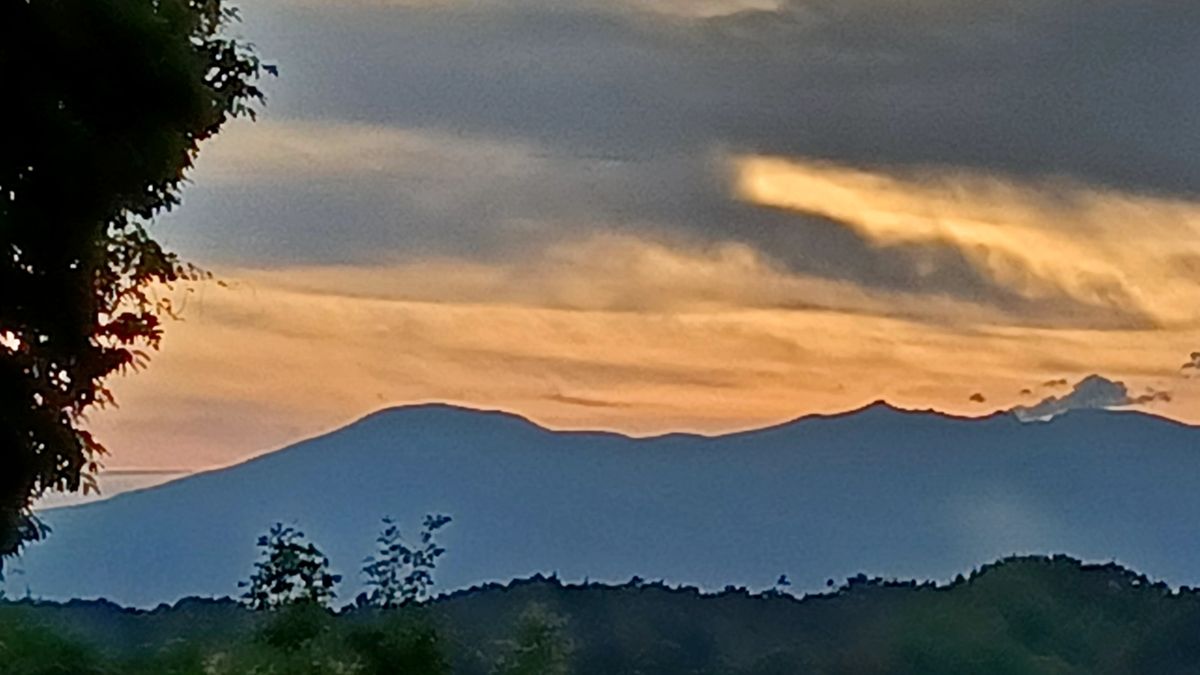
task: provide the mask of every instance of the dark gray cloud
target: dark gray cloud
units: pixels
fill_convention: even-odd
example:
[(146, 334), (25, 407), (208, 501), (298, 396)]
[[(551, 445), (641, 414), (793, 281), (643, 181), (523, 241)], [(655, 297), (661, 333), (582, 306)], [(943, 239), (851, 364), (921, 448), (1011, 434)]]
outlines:
[(593, 3), (471, 3), (469, 10), (334, 9), (328, 12), (272, 13), (261, 40), (264, 51), (283, 63), (286, 75), (276, 88), (275, 105), (303, 115), (480, 131), (506, 137), (521, 136), (577, 152), (624, 157), (648, 157), (724, 143), (770, 152), (823, 157), (866, 164), (941, 163), (1042, 174), (1071, 174), (1095, 181), (1193, 193), (1200, 188), (1200, 123), (1191, 112), (1200, 93), (1199, 4), (1189, 2), (1102, 0), (1014, 0), (1002, 3), (888, 2), (881, 0), (790, 0), (778, 11), (749, 11), (707, 20), (659, 19)]
[[(1018, 0), (1000, 3), (791, 1), (781, 13), (745, 14), (714, 21), (713, 34), (730, 36), (730, 52), (762, 44), (761, 75), (742, 80), (743, 94), (777, 102), (752, 122), (726, 125), (737, 138), (774, 150), (865, 163), (945, 163), (1036, 174), (1069, 174), (1097, 182), (1194, 193), (1200, 185), (1200, 164), (1195, 160), (1200, 143), (1187, 113), (1200, 90), (1200, 75), (1193, 67), (1200, 50), (1194, 35), (1200, 24), (1200, 4), (1171, 2), (1132, 3), (1116, 0)], [(803, 117), (792, 134), (781, 123), (789, 109)]]
[(1156, 402), (1171, 402), (1172, 396), (1171, 392), (1148, 389), (1143, 395), (1132, 396), (1125, 383), (1108, 379), (1100, 375), (1094, 374), (1086, 377), (1075, 384), (1070, 392), (1061, 396), (1051, 396), (1032, 406), (1017, 406), (1011, 410), (1017, 417), (1025, 421), (1031, 421), (1048, 419), (1072, 410), (1103, 409)]
[[(1200, 95), (1199, 3), (1092, 0), (1014, 0), (1002, 3), (789, 0), (777, 11), (748, 11), (711, 19), (668, 18), (599, 2), (447, 3), (442, 7), (405, 8), (339, 3), (298, 9), (286, 0), (246, 0), (247, 32), (284, 74), (271, 88), (270, 116), (385, 125), (526, 144), (550, 158), (542, 172), (463, 189), (437, 209), (412, 197), (412, 190), (389, 190), (387, 176), (351, 184), (282, 183), (267, 189), (197, 186), (187, 195), (187, 208), (164, 227), (169, 240), (212, 257), (341, 262), (375, 256), (445, 254), (477, 257), (528, 255), (544, 242), (602, 226), (750, 244), (798, 272), (889, 289), (942, 295), (993, 305), (1027, 316), (1103, 324), (1112, 307), (1082, 308), (1054, 296), (1033, 302), (989, 281), (954, 246), (930, 243), (881, 246), (832, 221), (738, 204), (729, 195), (728, 177), (712, 162), (714, 151), (795, 155), (869, 166), (938, 165), (981, 168), (1025, 176), (1055, 174), (1094, 183), (1180, 194), (1200, 193), (1200, 119), (1191, 113)], [(455, 176), (438, 173), (421, 179), (455, 185)], [(524, 230), (512, 223), (542, 223), (544, 229)], [(1139, 318), (1118, 316), (1109, 323), (1136, 324)]]

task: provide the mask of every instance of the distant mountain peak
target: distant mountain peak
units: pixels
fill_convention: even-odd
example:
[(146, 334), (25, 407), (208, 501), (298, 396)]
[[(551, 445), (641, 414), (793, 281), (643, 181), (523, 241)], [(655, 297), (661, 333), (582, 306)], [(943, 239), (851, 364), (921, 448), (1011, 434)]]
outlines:
[(954, 419), (972, 419), (954, 415), (931, 408), (918, 409), (901, 407), (884, 399), (877, 399), (869, 404), (842, 412), (819, 416), (827, 418), (876, 417), (892, 418), (897, 417), (914, 417), (923, 416), (941, 418), (949, 420)]
[(514, 419), (530, 422), (528, 419), (518, 414), (491, 408), (480, 408), (442, 401), (431, 401), (417, 403), (396, 405), (380, 409), (365, 416), (362, 420), (381, 419), (400, 417), (467, 417), (488, 416)]
[(923, 410), (919, 410), (903, 408), (891, 403), (885, 399), (878, 399), (860, 408), (849, 411), (849, 414), (868, 412), (888, 412), (903, 413), (926, 412), (936, 412), (931, 409)]
[(373, 426), (380, 424), (403, 426), (408, 428), (422, 427), (457, 428), (489, 425), (516, 425), (548, 431), (545, 427), (519, 414), (496, 409), (476, 408), (447, 402), (433, 401), (384, 408), (369, 414), (350, 425), (350, 427)]

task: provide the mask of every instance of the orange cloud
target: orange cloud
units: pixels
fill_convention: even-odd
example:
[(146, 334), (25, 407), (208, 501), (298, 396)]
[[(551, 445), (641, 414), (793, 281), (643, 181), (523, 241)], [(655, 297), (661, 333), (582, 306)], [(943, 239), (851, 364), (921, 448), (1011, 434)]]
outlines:
[[(998, 406), (1017, 404), (1019, 390), (1031, 381), (1101, 372), (1143, 388), (1174, 377), (1180, 356), (1200, 343), (1200, 330), (1044, 330), (1004, 324), (997, 320), (934, 322), (892, 313), (887, 304), (919, 304), (919, 297), (878, 298), (850, 286), (787, 275), (739, 245), (692, 249), (627, 238), (601, 237), (552, 248), (539, 261), (492, 265), (446, 260), (359, 267), (323, 267), (222, 271), (229, 288), (206, 285), (188, 299), (184, 321), (170, 325), (165, 346), (148, 371), (115, 383), (122, 408), (97, 414), (92, 425), (115, 451), (110, 466), (202, 467), (228, 463), (337, 426), (379, 407), (430, 399), (514, 410), (554, 426), (616, 429), (641, 434), (680, 430), (712, 432), (763, 425), (811, 412), (843, 410), (882, 397), (902, 404), (976, 414), (982, 411), (964, 402), (979, 390)], [(1200, 418), (1186, 394), (1193, 381), (1179, 380), (1175, 402), (1155, 402), (1155, 408), (1181, 418)], [(941, 310), (952, 316), (958, 306), (947, 303)]]
[(1200, 203), (1088, 187), (1060, 180), (1035, 184), (958, 170), (869, 171), (814, 161), (743, 155), (734, 161), (737, 194), (751, 203), (825, 216), (882, 246), (916, 243), (934, 243), (954, 246), (992, 281), (1032, 300), (1062, 296), (1087, 306), (1129, 314), (1159, 325), (1190, 326), (1200, 321), (1200, 292), (1190, 271), (1200, 263)]

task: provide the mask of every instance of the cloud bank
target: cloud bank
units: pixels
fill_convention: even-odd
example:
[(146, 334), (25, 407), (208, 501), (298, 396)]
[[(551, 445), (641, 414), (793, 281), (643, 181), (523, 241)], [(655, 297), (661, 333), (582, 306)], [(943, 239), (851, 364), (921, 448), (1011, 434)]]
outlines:
[[(184, 211), (163, 229), (171, 242), (208, 260), (246, 265), (328, 264), (430, 256), (509, 261), (541, 256), (544, 243), (610, 233), (713, 245), (742, 244), (794, 273), (881, 290), (956, 298), (1006, 311), (1015, 322), (1107, 325), (1192, 320), (1189, 280), (1200, 267), (1195, 198), (1200, 188), (1200, 123), (1189, 112), (1200, 91), (1194, 28), (1200, 25), (1200, 8), (1189, 3), (1045, 0), (986, 3), (801, 0), (650, 3), (637, 0), (572, 2), (252, 0), (245, 29), (286, 73), (273, 87), (268, 124), (234, 130), (207, 149)], [(784, 167), (860, 198), (895, 202), (899, 189), (920, 188), (902, 207), (916, 214), (900, 229), (830, 201), (831, 191), (744, 200), (747, 182)]]

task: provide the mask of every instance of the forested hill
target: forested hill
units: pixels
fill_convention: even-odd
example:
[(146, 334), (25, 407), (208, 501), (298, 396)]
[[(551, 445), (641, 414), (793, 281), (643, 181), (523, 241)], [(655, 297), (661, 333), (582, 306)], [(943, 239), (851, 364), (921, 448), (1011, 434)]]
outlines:
[[(617, 675), (624, 673), (762, 675), (792, 673), (1200, 673), (1200, 591), (1171, 589), (1116, 565), (1085, 565), (1067, 557), (1006, 559), (943, 587), (856, 577), (826, 594), (798, 599), (775, 592), (753, 595), (734, 588), (715, 595), (635, 581), (622, 586), (568, 585), (542, 578), (458, 592), (423, 606), (382, 615), (364, 610), (293, 617), (250, 613), (230, 601), (188, 600), (150, 612), (122, 609), (109, 603), (7, 603), (0, 612), (0, 673), (244, 673), (264, 663), (308, 673), (450, 672), (471, 675), (524, 672)], [(447, 667), (436, 668), (439, 653)]]

